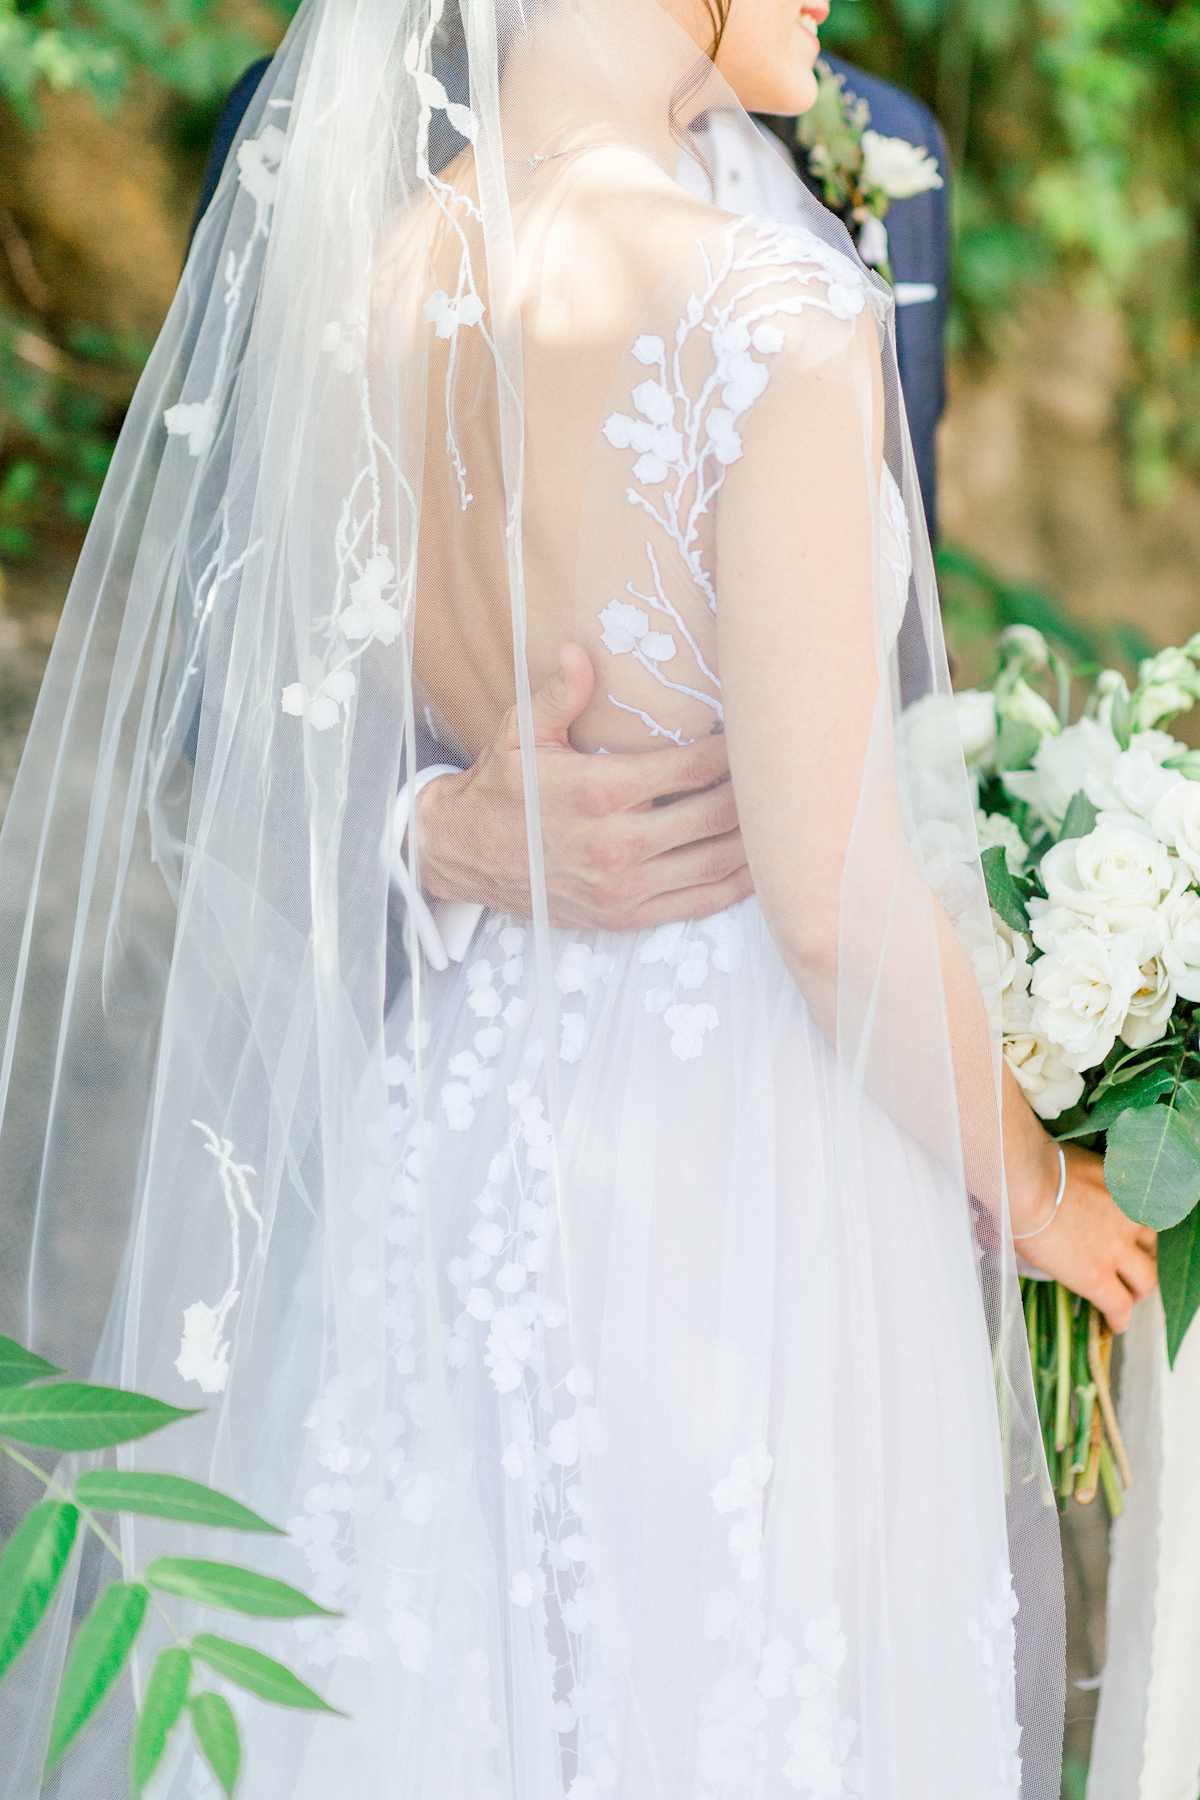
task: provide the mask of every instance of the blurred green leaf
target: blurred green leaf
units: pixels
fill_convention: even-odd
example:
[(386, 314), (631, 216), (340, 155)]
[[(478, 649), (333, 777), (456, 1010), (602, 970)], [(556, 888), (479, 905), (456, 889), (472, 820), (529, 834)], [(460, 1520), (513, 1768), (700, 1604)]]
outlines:
[(103, 1591), (75, 1638), (67, 1660), (54, 1713), (45, 1768), (48, 1777), (73, 1741), (100, 1707), (123, 1668), (143, 1620), (150, 1594), (142, 1584), (113, 1582)]
[(990, 905), (1011, 929), (1025, 932), (1028, 928), (1028, 918), (1023, 900), (1008, 867), (1003, 846), (994, 844), (982, 852), (981, 859)]
[(34, 1506), (12, 1535), (0, 1566), (0, 1677), (1, 1681), (41, 1622), (71, 1553), (79, 1518), (75, 1505), (46, 1501)]
[(151, 1588), (208, 1606), (233, 1610), (250, 1616), (289, 1618), (311, 1615), (336, 1616), (291, 1586), (251, 1570), (217, 1561), (158, 1557), (145, 1570), (145, 1580)]
[(331, 1706), (283, 1665), (249, 1647), (212, 1634), (200, 1634), (193, 1639), (190, 1647), (193, 1654), (224, 1678), (265, 1700), (292, 1708), (337, 1713), (337, 1709)]
[(64, 1372), (9, 1338), (0, 1335), (0, 1388), (23, 1385), (39, 1379), (62, 1374)]
[(14, 1437), (18, 1442), (65, 1451), (88, 1451), (136, 1440), (193, 1414), (138, 1393), (77, 1383), (63, 1382), (50, 1386), (0, 1391), (0, 1436)]
[(1088, 835), (1095, 827), (1098, 817), (1098, 810), (1082, 789), (1073, 795), (1068, 805), (1059, 837), (1059, 841), (1080, 838)]
[(240, 1762), (240, 1745), (236, 1719), (226, 1700), (215, 1693), (207, 1692), (196, 1696), (190, 1705), (195, 1736), (216, 1778), (227, 1796), (232, 1797)]
[(161, 1759), (169, 1736), (186, 1702), (192, 1667), (191, 1658), (187, 1650), (172, 1647), (159, 1651), (147, 1687), (134, 1741), (131, 1772), (135, 1793), (140, 1794), (153, 1775)]
[(181, 1523), (213, 1528), (286, 1535), (278, 1528), (229, 1497), (202, 1484), (179, 1477), (162, 1474), (112, 1470), (86, 1472), (76, 1480), (74, 1492), (80, 1502), (96, 1510), (162, 1517)]

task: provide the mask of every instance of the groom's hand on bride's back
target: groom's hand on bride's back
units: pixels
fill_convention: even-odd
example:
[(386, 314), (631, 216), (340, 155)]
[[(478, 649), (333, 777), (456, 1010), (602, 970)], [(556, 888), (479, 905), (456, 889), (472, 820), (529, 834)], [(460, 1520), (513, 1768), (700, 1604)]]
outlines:
[[(730, 782), (724, 736), (714, 735), (689, 746), (630, 754), (585, 755), (571, 748), (568, 732), (591, 698), (594, 676), (586, 651), (572, 642), (563, 647), (557, 672), (532, 698), (547, 895), (553, 926), (630, 931), (671, 921), (707, 917), (753, 892)], [(528, 918), (530, 907), (525, 815), (518, 728), (514, 707), (470, 770), (430, 782), (417, 802), (422, 885), (434, 898), (473, 901)]]

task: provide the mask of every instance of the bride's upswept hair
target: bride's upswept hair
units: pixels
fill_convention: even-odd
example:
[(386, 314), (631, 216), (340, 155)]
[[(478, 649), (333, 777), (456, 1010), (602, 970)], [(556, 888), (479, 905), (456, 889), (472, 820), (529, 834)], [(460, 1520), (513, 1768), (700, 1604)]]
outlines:
[(732, 0), (703, 0), (713, 29), (713, 39), (708, 53), (710, 60), (715, 61), (729, 17)]

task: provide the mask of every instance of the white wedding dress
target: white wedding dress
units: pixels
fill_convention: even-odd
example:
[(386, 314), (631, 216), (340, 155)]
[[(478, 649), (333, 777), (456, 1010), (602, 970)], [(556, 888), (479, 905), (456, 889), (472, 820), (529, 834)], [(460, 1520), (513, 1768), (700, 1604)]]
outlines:
[[(335, 1617), (238, 1622), (237, 1637), (291, 1664), (345, 1719), (263, 1705), (235, 1688), (246, 1800), (1043, 1800), (1057, 1794), (1056, 1520), (1043, 1475), (999, 1177), (967, 1200), (964, 1143), (998, 1144), (994, 1042), (981, 1004), (975, 1117), (959, 1119), (929, 861), (986, 978), (991, 936), (945, 672), (930, 561), (896, 376), (890, 298), (814, 201), (813, 223), (731, 218), (644, 167), (643, 120), (721, 109), (752, 134), (728, 90), (653, 0), (597, 5), (466, 11), (456, 50), (472, 67), (457, 100), (433, 71), (437, 0), (311, 0), (263, 89), (188, 266), (209, 292), (183, 296), (151, 364), (68, 611), (61, 679), (113, 641), (111, 680), (73, 687), (94, 707), (96, 794), (72, 814), (43, 714), (48, 799), (15, 797), (7, 844), (52, 828), (88, 849), (60, 1039), (128, 1114), (129, 1241), (95, 1372), (205, 1412), (121, 1453), (121, 1463), (209, 1480), (287, 1527), (287, 1538), (225, 1545), (145, 1519), (122, 1523), (129, 1569), (160, 1552), (234, 1556), (304, 1588)], [(800, 525), (796, 607), (818, 593), (803, 534), (832, 554), (836, 637), (865, 646), (871, 672), (837, 877), (836, 1028), (818, 1026), (753, 898), (709, 920), (626, 935), (548, 929), (533, 772), (527, 768), (533, 920), (485, 914), (462, 964), (387, 987), (387, 865), (419, 678), (466, 742), (490, 673), (513, 682), (528, 749), (530, 661), (573, 635), (598, 672), (577, 745), (596, 754), (694, 742), (725, 722), (719, 622), (738, 575), (733, 519), (781, 542)], [(33, 1313), (56, 1317), (85, 1257), (64, 1174), (80, 1151), (53, 1056), (34, 1205)], [(849, 538), (805, 524), (805, 492), (763, 517), (755, 498), (794, 442), (837, 463)], [(4, 1800), (36, 1795), (49, 1682), (0, 1692)], [(127, 1770), (127, 1695), (63, 1765), (57, 1800), (117, 1800)], [(574, 163), (529, 155), (563, 124), (536, 114), (569, 62), (582, 114)], [(215, 1793), (206, 1764), (181, 1728), (148, 1800)], [(922, 694), (925, 735), (947, 728), (936, 808), (904, 744), (902, 706)], [(779, 797), (806, 880), (835, 854), (820, 812)], [(129, 575), (110, 575), (106, 537), (123, 532), (124, 480), (146, 509)], [(797, 735), (815, 682), (842, 692), (838, 642), (827, 641), (795, 697)], [(166, 1634), (151, 1620), (138, 1645), (139, 1684)], [(818, 443), (814, 411), (831, 390), (846, 402)], [(50, 1673), (69, 1624), (62, 1611), (43, 1641)], [(434, 130), (458, 133), (432, 175)], [(182, 1628), (231, 1630), (195, 1609)], [(812, 794), (837, 784), (814, 756)]]

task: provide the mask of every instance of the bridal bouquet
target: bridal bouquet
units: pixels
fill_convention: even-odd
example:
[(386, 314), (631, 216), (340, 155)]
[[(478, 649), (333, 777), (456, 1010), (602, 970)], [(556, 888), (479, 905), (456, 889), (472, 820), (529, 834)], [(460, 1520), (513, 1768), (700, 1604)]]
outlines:
[[(1004, 1059), (1056, 1141), (1077, 1140), (1104, 1152), (1107, 1185), (1123, 1212), (1158, 1231), (1158, 1270), (1172, 1364), (1200, 1301), (1200, 759), (1164, 727), (1200, 697), (1200, 634), (1141, 663), (1133, 692), (1115, 669), (1098, 674), (1077, 723), (1068, 723), (1072, 672), (1035, 629), (1014, 625), (999, 639), (1000, 669), (991, 688), (957, 693), (953, 701), (977, 803), (978, 837), (999, 947)], [(1025, 1286), (1026, 1316), (1050, 1464), (1061, 1496), (1090, 1500), (1101, 1480), (1113, 1511), (1121, 1507), (1117, 1473), (1128, 1487), (1128, 1469), (1107, 1387), (1108, 1331), (1095, 1309), (1059, 1285), (1030, 1280)], [(918, 762), (930, 711), (947, 703), (930, 696), (905, 711), (906, 741)], [(924, 826), (929, 876), (943, 887), (955, 847), (937, 841), (937, 824)]]

